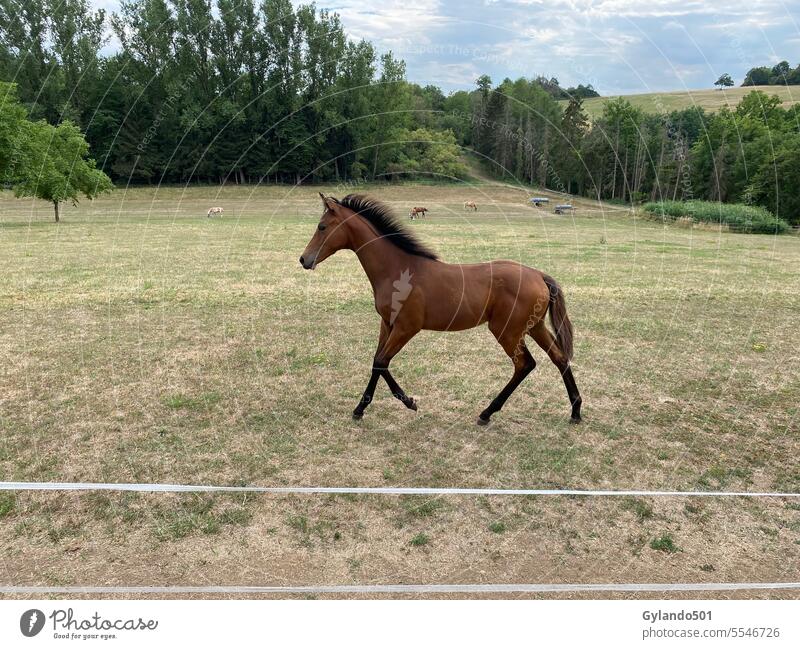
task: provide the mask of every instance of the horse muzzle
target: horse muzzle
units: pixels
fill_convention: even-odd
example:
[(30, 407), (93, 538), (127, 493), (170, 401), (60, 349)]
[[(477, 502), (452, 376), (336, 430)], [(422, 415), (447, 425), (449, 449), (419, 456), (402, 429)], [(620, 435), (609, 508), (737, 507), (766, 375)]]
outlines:
[(312, 256), (301, 256), (299, 260), (300, 264), (302, 265), (304, 269), (309, 270), (313, 270), (316, 265), (316, 260), (317, 254)]

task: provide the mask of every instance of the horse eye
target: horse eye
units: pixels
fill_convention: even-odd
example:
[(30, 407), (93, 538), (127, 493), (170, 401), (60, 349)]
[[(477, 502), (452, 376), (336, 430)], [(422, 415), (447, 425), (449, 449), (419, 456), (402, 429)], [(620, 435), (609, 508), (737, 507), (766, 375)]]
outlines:
[(325, 230), (326, 226), (326, 225), (321, 223), (318, 225), (318, 229), (321, 231)]

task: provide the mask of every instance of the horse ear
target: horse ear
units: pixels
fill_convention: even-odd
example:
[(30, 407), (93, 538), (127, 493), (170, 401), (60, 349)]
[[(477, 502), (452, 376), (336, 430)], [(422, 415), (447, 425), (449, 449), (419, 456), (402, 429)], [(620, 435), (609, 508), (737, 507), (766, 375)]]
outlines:
[(322, 192), (318, 192), (321, 198), (324, 205), (327, 209), (334, 210), (337, 203), (336, 199), (332, 197), (325, 196)]

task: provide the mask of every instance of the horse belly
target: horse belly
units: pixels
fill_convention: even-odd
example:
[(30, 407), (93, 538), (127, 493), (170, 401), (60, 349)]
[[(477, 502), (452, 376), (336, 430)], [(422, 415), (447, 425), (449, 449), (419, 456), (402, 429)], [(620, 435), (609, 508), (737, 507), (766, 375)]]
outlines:
[(481, 291), (482, 295), (476, 295), (474, 288), (468, 292), (460, 290), (452, 291), (437, 296), (426, 303), (425, 322), (424, 328), (437, 331), (458, 331), (472, 328), (487, 322), (487, 309), (488, 291)]

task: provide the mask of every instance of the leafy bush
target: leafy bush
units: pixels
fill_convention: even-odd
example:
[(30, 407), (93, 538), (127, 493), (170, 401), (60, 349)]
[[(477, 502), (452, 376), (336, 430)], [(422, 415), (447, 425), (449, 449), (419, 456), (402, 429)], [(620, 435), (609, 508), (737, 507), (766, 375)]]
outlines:
[(778, 234), (788, 231), (789, 225), (784, 221), (776, 217), (765, 208), (741, 204), (731, 204), (703, 201), (663, 201), (646, 203), (643, 207), (645, 212), (655, 217), (671, 221), (680, 218), (688, 218), (696, 222), (719, 224), (727, 225), (734, 232)]

